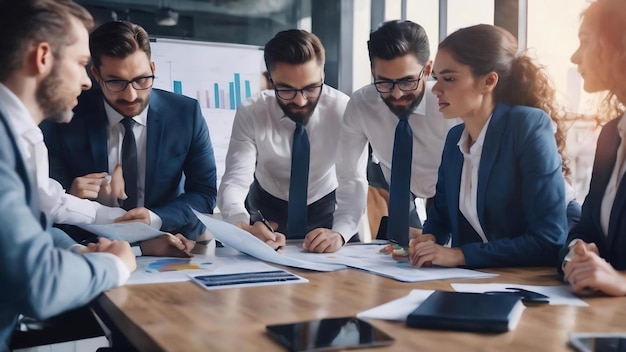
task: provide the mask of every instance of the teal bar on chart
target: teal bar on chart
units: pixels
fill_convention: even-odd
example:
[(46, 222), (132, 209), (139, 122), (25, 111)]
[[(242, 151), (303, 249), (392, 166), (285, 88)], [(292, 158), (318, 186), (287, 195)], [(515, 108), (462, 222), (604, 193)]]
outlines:
[(251, 91), (250, 82), (249, 80), (245, 80), (245, 98), (248, 99), (251, 97)]
[(220, 104), (219, 91), (219, 87), (218, 83), (214, 83), (214, 101), (215, 101), (214, 105), (216, 109), (218, 109), (222, 106)]
[(241, 93), (240, 74), (238, 73), (234, 73), (234, 79), (235, 99), (235, 107), (238, 107), (241, 103)]
[(173, 89), (175, 93), (183, 95), (182, 94), (182, 82), (180, 81), (174, 80), (173, 83)]
[(235, 95), (234, 84), (233, 82), (229, 82), (229, 92), (230, 104), (230, 108), (231, 110), (235, 110), (236, 109), (235, 100)]

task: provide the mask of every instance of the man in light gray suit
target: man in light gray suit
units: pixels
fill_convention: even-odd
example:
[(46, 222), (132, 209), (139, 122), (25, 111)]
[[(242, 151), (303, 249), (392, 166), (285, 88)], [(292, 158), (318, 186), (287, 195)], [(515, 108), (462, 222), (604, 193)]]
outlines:
[(43, 319), (86, 304), (101, 292), (124, 283), (136, 265), (129, 243), (104, 240), (86, 247), (75, 244), (61, 231), (51, 230), (48, 222), (38, 207), (36, 170), (48, 156), (37, 154), (43, 140), (38, 125), (45, 117), (57, 121), (69, 121), (81, 90), (90, 88), (91, 84), (84, 67), (89, 63), (88, 30), (93, 24), (92, 18), (86, 10), (70, 0), (0, 0), (0, 23), (4, 24), (0, 36), (0, 139), (0, 236), (0, 351), (7, 349), (8, 340), (19, 315)]

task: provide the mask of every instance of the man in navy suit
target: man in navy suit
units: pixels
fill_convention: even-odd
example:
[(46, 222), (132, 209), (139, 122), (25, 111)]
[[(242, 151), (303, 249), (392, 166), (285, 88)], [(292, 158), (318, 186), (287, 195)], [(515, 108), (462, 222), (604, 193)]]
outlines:
[(103, 239), (98, 243), (83, 247), (76, 244), (58, 229), (51, 229), (45, 215), (40, 211), (35, 172), (43, 165), (28, 162), (30, 154), (38, 154), (37, 144), (43, 144), (41, 133), (37, 126), (45, 117), (54, 121), (66, 121), (72, 117), (72, 109), (81, 90), (92, 86), (84, 68), (89, 63), (88, 30), (94, 21), (86, 10), (69, 0), (25, 0), (17, 2), (1, 0), (0, 5), (0, 23), (6, 26), (0, 33), (0, 140), (0, 267), (0, 351), (7, 349), (7, 342), (20, 314), (35, 318), (43, 319), (86, 304), (102, 292), (124, 283), (136, 265), (128, 243)]
[[(82, 198), (97, 199), (104, 177), (121, 165), (126, 186), (122, 206), (129, 211), (116, 221), (138, 220), (167, 232), (181, 233), (194, 241), (206, 228), (194, 215), (191, 208), (204, 213), (212, 213), (216, 199), (216, 171), (214, 155), (207, 127), (196, 100), (172, 93), (152, 88), (156, 67), (152, 61), (148, 34), (140, 26), (127, 22), (108, 22), (94, 30), (89, 38), (93, 64), (91, 71), (100, 88), (87, 91), (80, 97), (73, 121), (68, 124), (43, 127), (50, 158), (50, 176), (58, 181), (72, 194)], [(126, 134), (126, 127), (133, 133)]]

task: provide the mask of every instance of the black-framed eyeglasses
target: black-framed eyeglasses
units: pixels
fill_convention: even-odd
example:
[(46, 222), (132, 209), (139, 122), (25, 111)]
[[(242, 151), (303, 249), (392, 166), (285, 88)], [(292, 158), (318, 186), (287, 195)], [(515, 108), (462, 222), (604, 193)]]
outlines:
[(396, 80), (380, 80), (373, 83), (375, 86), (377, 91), (381, 93), (391, 93), (394, 89), (396, 84), (401, 91), (413, 91), (417, 89), (420, 81), (423, 77), (424, 68), (423, 67), (419, 74), (419, 78), (415, 79), (410, 79), (404, 78)]
[(323, 80), (319, 85), (309, 86), (301, 89), (289, 88), (281, 88), (274, 86), (274, 91), (278, 97), (284, 100), (293, 100), (296, 96), (299, 91), (303, 97), (308, 100), (314, 99), (318, 97), (321, 93), (323, 85)]
[(136, 90), (143, 90), (151, 88), (154, 82), (155, 75), (148, 76), (143, 76), (135, 78), (132, 80), (119, 80), (121, 79), (104, 80), (102, 81), (107, 90), (111, 92), (121, 92), (125, 90), (129, 84)]

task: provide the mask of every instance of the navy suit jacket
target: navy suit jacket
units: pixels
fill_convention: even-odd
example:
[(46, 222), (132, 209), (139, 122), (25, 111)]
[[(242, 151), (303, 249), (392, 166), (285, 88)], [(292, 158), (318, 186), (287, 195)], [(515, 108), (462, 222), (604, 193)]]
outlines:
[(438, 244), (445, 244), (452, 235), (452, 247), (461, 247), (468, 267), (476, 268), (483, 267), (530, 266), (554, 265), (558, 256), (558, 250), (564, 242), (567, 231), (566, 206), (561, 161), (556, 145), (551, 121), (546, 113), (538, 109), (522, 106), (509, 106), (501, 103), (496, 106), (486, 132), (478, 174), (477, 205), (478, 218), (488, 240), (485, 244), (459, 211), (459, 194), (464, 157), (457, 144), (464, 129), (464, 124), (453, 127), (448, 134), (442, 157), (433, 205), (429, 209), (423, 232), (435, 235)]
[(4, 351), (9, 337), (12, 332), (19, 314), (43, 319), (86, 304), (103, 291), (116, 287), (119, 274), (113, 262), (99, 253), (92, 253), (81, 255), (66, 250), (68, 245), (75, 244), (66, 234), (56, 229), (50, 228), (38, 206), (37, 198), (38, 194), (33, 175), (28, 169), (5, 117), (0, 112), (0, 210), (0, 312), (0, 351)]
[[(611, 212), (607, 237), (603, 232), (600, 220), (601, 205), (607, 185), (611, 177), (616, 161), (621, 139), (618, 133), (618, 124), (621, 117), (611, 121), (603, 127), (598, 140), (589, 192), (585, 199), (582, 209), (582, 216), (580, 222), (569, 234), (566, 245), (578, 237), (588, 243), (595, 243), (599, 250), (600, 256), (607, 260), (616, 270), (626, 270), (626, 178), (622, 178), (618, 188)], [(561, 252), (559, 265), (569, 249), (565, 246)]]
[[(162, 230), (169, 232), (180, 232), (193, 239), (206, 229), (195, 216), (189, 207), (204, 213), (212, 213), (216, 203), (216, 169), (214, 155), (207, 126), (196, 100), (180, 95), (153, 88), (150, 95), (147, 119), (146, 166), (144, 201), (144, 206), (158, 215), (162, 220)], [(41, 123), (49, 153), (50, 163), (50, 176), (60, 182), (63, 187), (69, 190), (74, 178), (97, 172), (109, 172), (107, 128), (108, 124), (102, 92), (98, 87), (81, 94), (72, 120), (69, 124)]]

